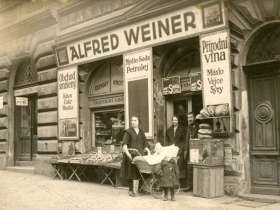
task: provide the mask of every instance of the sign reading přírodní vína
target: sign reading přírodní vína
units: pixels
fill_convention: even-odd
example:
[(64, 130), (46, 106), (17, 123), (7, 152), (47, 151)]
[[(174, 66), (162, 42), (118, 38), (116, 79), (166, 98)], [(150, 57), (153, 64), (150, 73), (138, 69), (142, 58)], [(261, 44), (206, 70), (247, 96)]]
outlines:
[(202, 64), (203, 91), (204, 102), (204, 106), (222, 104), (228, 104), (231, 108), (231, 77), (230, 54), (230, 49), (229, 36), (228, 31), (225, 30), (205, 35), (200, 37), (200, 53)]

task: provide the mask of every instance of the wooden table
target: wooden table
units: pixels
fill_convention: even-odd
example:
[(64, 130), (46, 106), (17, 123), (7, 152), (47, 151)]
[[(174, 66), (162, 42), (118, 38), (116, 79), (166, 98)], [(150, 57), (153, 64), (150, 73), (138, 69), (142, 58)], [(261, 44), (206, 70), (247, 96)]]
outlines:
[[(65, 179), (72, 180), (76, 180), (80, 182), (85, 180), (88, 181), (89, 179), (86, 173), (85, 173), (87, 168), (94, 167), (99, 169), (102, 173), (104, 177), (103, 178), (100, 184), (104, 184), (108, 180), (110, 184), (115, 187), (117, 185), (117, 181), (118, 177), (117, 178), (118, 170), (119, 170), (121, 166), (121, 162), (104, 163), (96, 164), (85, 163), (57, 162), (53, 162), (52, 165), (55, 170), (55, 173), (54, 178), (58, 178), (62, 180)], [(112, 176), (115, 176), (115, 182), (112, 180)]]

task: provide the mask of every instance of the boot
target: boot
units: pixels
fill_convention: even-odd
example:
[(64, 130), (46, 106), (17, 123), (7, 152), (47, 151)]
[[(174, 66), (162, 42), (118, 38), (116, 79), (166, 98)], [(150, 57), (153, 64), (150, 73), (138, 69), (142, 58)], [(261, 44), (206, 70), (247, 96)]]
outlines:
[(170, 188), (171, 200), (172, 201), (177, 201), (175, 199), (175, 195), (174, 188)]
[(133, 180), (133, 192), (135, 195), (135, 197), (138, 193), (139, 184), (139, 180)]
[(166, 187), (162, 188), (164, 189), (164, 192), (163, 201), (167, 201), (168, 199), (168, 188)]

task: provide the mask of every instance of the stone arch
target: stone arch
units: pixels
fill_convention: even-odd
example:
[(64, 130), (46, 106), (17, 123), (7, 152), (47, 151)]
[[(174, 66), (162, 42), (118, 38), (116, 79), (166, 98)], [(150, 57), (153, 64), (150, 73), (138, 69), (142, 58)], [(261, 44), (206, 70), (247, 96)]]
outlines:
[[(172, 45), (166, 49), (163, 53), (163, 55), (160, 60), (159, 69), (162, 76), (163, 77), (171, 76), (169, 75), (175, 70), (176, 66), (177, 65), (181, 63), (179, 62), (185, 61), (185, 62), (187, 66), (187, 70), (190, 74), (191, 69), (195, 63), (196, 62), (195, 58), (200, 58), (198, 41), (196, 44), (195, 40), (192, 40), (192, 42), (188, 44), (184, 43), (184, 42)], [(198, 62), (200, 63), (199, 59)], [(189, 42), (189, 40), (186, 41)]]

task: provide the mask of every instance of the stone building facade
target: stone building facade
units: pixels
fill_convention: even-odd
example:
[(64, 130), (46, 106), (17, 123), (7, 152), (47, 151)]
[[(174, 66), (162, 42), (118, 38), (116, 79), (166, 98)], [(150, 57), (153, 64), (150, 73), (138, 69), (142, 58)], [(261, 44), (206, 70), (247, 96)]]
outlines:
[[(48, 174), (51, 168), (48, 162), (51, 157), (71, 148), (77, 153), (90, 151), (97, 143), (96, 131), (93, 125), (98, 119), (99, 113), (105, 112), (122, 114), (125, 110), (125, 92), (123, 74), (123, 55), (146, 47), (152, 48), (153, 86), (153, 133), (152, 140), (164, 142), (164, 134), (175, 111), (180, 113), (180, 107), (184, 108), (185, 114), (191, 111), (197, 114), (203, 106), (204, 90), (186, 91), (177, 95), (163, 95), (163, 77), (182, 76), (187, 73), (202, 73), (200, 41), (205, 34), (226, 31), (230, 42), (230, 81), (228, 85), (232, 105), (231, 122), (232, 128), (230, 136), (224, 140), (226, 146), (225, 189), (228, 194), (236, 194), (243, 191), (265, 194), (280, 194), (280, 166), (279, 113), (278, 106), (280, 97), (277, 91), (279, 84), (279, 64), (280, 2), (276, 0), (261, 1), (257, 0), (210, 1), (194, 0), (177, 0), (173, 1), (161, 0), (150, 1), (122, 0), (85, 1), (67, 0), (46, 1), (42, 0), (24, 1), (2, 1), (0, 3), (0, 95), (3, 99), (3, 106), (0, 110), (0, 167), (19, 165), (24, 161), (32, 161), (38, 173)], [(59, 139), (58, 86), (58, 71), (63, 70), (64, 66), (74, 66), (78, 69), (79, 125), (78, 139), (63, 140)], [(149, 39), (146, 44), (140, 45), (136, 43), (115, 53), (106, 53), (106, 46), (95, 48), (96, 53), (103, 50), (97, 57), (85, 56), (78, 45), (88, 40), (101, 39), (103, 35), (117, 34), (119, 29), (130, 30), (129, 26), (139, 26), (142, 31), (142, 40)], [(192, 24), (197, 24), (189, 10), (204, 11), (202, 29), (191, 33)], [(207, 9), (220, 4), (221, 14), (214, 16), (219, 19), (211, 19)], [(63, 60), (60, 49), (67, 49), (76, 59), (72, 62)], [(157, 41), (159, 28), (169, 36), (164, 40)], [(169, 35), (163, 21), (169, 21), (173, 25)], [(145, 23), (149, 23), (151, 28), (149, 37)], [(179, 35), (185, 29), (186, 36)], [(75, 52), (70, 50), (71, 45), (75, 48)], [(104, 42), (114, 38), (109, 36)], [(175, 14), (182, 14), (179, 19)], [(64, 58), (71, 59), (69, 54)], [(111, 42), (110, 48), (114, 48)]]

